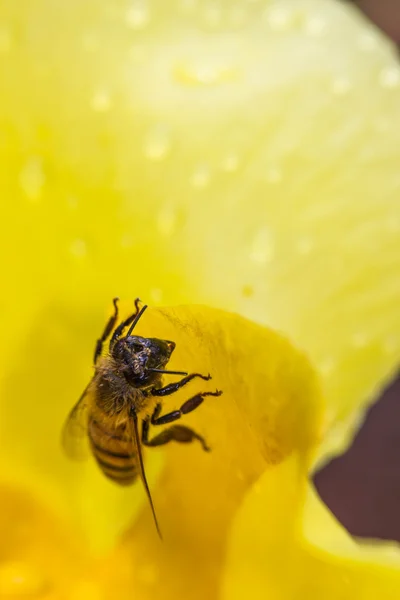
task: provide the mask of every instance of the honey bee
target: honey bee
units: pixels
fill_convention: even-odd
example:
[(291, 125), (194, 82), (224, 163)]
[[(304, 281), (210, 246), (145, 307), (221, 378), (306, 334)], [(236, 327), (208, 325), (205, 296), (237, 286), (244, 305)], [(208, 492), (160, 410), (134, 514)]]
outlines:
[[(124, 486), (133, 484), (139, 475), (144, 486), (158, 533), (162, 537), (156, 515), (144, 468), (142, 446), (156, 447), (173, 441), (187, 443), (198, 440), (205, 451), (210, 451), (203, 437), (187, 426), (175, 424), (170, 426), (150, 440), (150, 425), (157, 426), (171, 423), (198, 408), (206, 396), (218, 396), (222, 394), (220, 390), (197, 393), (183, 403), (179, 409), (162, 415), (162, 403), (153, 404), (152, 399), (162, 398), (174, 393), (194, 379), (210, 380), (212, 376), (180, 371), (172, 371), (165, 368), (175, 347), (175, 342), (154, 338), (146, 338), (131, 334), (148, 306), (139, 307), (140, 299), (135, 300), (135, 312), (118, 325), (118, 298), (113, 298), (114, 313), (105, 326), (102, 336), (97, 341), (94, 354), (94, 375), (70, 413), (63, 429), (63, 446), (69, 457), (77, 459), (83, 458), (92, 453), (104, 475), (117, 484)], [(164, 375), (183, 375), (179, 381), (163, 385), (161, 380)], [(109, 337), (108, 352), (103, 355), (103, 346)]]

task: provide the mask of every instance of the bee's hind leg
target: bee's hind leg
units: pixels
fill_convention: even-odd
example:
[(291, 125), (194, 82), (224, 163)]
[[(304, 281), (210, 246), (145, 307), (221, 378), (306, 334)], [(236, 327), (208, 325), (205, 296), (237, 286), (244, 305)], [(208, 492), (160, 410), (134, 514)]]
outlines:
[(208, 452), (211, 450), (203, 437), (196, 433), (193, 429), (180, 425), (174, 425), (166, 429), (152, 439), (148, 439), (150, 421), (148, 418), (143, 421), (142, 430), (142, 443), (147, 446), (154, 447), (163, 445), (173, 441), (181, 443), (190, 443), (197, 439), (200, 442), (204, 450)]

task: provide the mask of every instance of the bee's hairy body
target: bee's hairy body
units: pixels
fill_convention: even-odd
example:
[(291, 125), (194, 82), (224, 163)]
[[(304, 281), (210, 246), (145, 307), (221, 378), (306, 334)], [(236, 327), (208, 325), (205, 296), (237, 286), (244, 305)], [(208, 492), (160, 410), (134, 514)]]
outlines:
[(150, 399), (141, 389), (132, 387), (119, 372), (117, 362), (111, 357), (101, 357), (98, 362), (95, 375), (87, 393), (92, 395), (92, 403), (88, 418), (88, 435), (92, 452), (99, 466), (105, 475), (119, 485), (131, 485), (137, 477), (139, 470), (137, 451), (133, 442), (130, 424), (130, 415), (133, 410), (137, 415), (148, 407)]
[[(220, 396), (221, 391), (198, 393), (184, 402), (180, 408), (162, 415), (162, 406), (159, 401), (153, 406), (155, 398), (171, 395), (197, 377), (207, 381), (212, 377), (194, 373), (190, 374), (180, 371), (165, 370), (175, 346), (173, 341), (130, 335), (147, 306), (139, 310), (139, 300), (135, 300), (136, 312), (118, 325), (117, 297), (114, 301), (115, 313), (108, 321), (101, 337), (97, 342), (94, 355), (95, 374), (69, 415), (63, 431), (63, 444), (66, 451), (73, 459), (86, 455), (84, 451), (88, 439), (91, 452), (105, 476), (120, 485), (131, 485), (139, 475), (146, 491), (157, 529), (160, 533), (143, 465), (142, 446), (160, 446), (172, 441), (187, 443), (198, 440), (206, 451), (210, 450), (203, 437), (190, 428), (183, 425), (171, 425), (149, 440), (150, 425), (155, 426), (170, 424), (196, 409), (203, 401), (205, 396)], [(177, 382), (162, 386), (162, 374), (185, 376)], [(103, 356), (103, 345), (109, 337), (108, 353)], [(123, 334), (128, 326), (128, 333)]]

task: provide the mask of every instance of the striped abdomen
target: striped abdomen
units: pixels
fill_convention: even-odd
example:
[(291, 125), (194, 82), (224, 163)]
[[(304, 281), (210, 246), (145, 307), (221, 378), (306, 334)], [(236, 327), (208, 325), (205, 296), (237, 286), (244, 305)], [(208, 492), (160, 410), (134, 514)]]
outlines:
[(88, 434), (92, 451), (95, 458), (98, 464), (105, 475), (116, 483), (123, 485), (129, 485), (134, 482), (138, 474), (138, 469), (137, 454), (133, 440), (128, 435), (124, 424), (117, 426), (113, 423), (113, 419), (103, 417), (99, 409), (90, 414), (88, 425)]

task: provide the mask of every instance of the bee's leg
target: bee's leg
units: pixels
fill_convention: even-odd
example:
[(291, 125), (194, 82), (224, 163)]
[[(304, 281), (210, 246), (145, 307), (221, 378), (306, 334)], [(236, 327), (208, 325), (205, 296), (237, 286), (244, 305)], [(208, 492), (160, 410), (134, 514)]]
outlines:
[(214, 392), (206, 392), (197, 394), (183, 403), (179, 409), (160, 416), (162, 408), (162, 404), (157, 404), (150, 419), (152, 425), (163, 425), (180, 419), (182, 416), (191, 412), (200, 406), (206, 396), (220, 396), (223, 391), (217, 390)]
[(209, 452), (210, 450), (204, 438), (188, 427), (179, 425), (174, 425), (166, 429), (152, 439), (148, 440), (149, 428), (149, 420), (148, 418), (143, 421), (142, 428), (142, 444), (148, 446), (153, 447), (163, 445), (173, 441), (184, 443), (190, 443), (197, 439), (200, 443), (205, 451)]
[(164, 387), (160, 388), (153, 388), (150, 393), (154, 396), (166, 396), (174, 393), (184, 386), (188, 383), (195, 378), (200, 378), (207, 381), (211, 379), (211, 375), (209, 373), (207, 376), (197, 373), (193, 373), (183, 377), (180, 381), (169, 384)]
[(140, 299), (136, 297), (135, 301), (135, 305), (136, 311), (129, 316), (125, 321), (121, 322), (119, 326), (115, 329), (113, 334), (110, 340), (109, 348), (111, 350), (115, 343), (122, 334), (125, 328), (131, 324), (139, 312), (139, 305)]
[(102, 336), (97, 340), (95, 348), (94, 357), (94, 365), (97, 361), (102, 352), (103, 344), (111, 333), (114, 328), (118, 318), (118, 298), (113, 298), (114, 310), (114, 314), (110, 318), (107, 323), (103, 332)]

